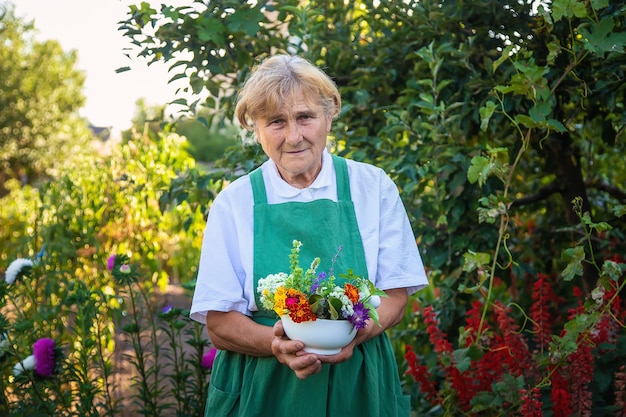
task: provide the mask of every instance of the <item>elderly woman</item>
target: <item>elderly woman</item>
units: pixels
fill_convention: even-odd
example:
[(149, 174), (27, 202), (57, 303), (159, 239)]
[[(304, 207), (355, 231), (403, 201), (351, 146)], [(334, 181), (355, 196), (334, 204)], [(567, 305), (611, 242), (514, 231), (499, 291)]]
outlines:
[[(240, 92), (235, 114), (242, 126), (252, 131), (269, 158), (261, 167), (233, 182), (216, 197), (208, 217), (191, 313), (192, 319), (206, 323), (211, 342), (219, 349), (212, 372), (206, 414), (211, 417), (234, 416), (310, 417), (331, 416), (409, 416), (409, 397), (402, 394), (394, 353), (385, 331), (402, 320), (409, 295), (427, 285), (427, 279), (406, 212), (395, 185), (382, 170), (373, 166), (331, 155), (327, 149), (327, 138), (333, 119), (340, 111), (341, 99), (335, 84), (323, 71), (301, 57), (280, 55), (271, 57), (255, 68)], [(260, 310), (259, 296), (255, 291), (259, 278), (289, 269), (289, 255), (294, 239), (302, 242), (301, 259), (322, 258), (321, 270), (328, 270), (328, 261), (342, 248), (332, 267), (337, 271), (352, 269), (354, 274), (367, 278), (388, 295), (377, 309), (380, 327), (370, 320), (365, 328), (359, 330), (354, 341), (335, 355), (327, 356), (304, 352), (302, 341), (288, 339), (275, 315)]]

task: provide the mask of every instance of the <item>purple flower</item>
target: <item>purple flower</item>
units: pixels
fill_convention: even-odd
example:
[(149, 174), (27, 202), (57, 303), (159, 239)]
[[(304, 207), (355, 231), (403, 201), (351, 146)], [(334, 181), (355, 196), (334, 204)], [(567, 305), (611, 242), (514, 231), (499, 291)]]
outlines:
[(110, 271), (112, 271), (115, 265), (115, 263), (116, 255), (114, 254), (112, 255), (110, 255), (107, 259), (107, 269)]
[(168, 305), (162, 308), (162, 313), (165, 314), (166, 314), (172, 311), (173, 307), (170, 305)]
[(354, 312), (349, 318), (350, 322), (354, 325), (357, 330), (361, 329), (365, 327), (369, 318), (369, 308), (366, 308), (361, 302), (357, 302), (359, 303), (354, 304), (353, 308)]
[(211, 369), (213, 366), (214, 361), (217, 353), (217, 349), (216, 348), (212, 348), (202, 357), (201, 362), (201, 366), (207, 369)]
[(52, 377), (55, 366), (55, 354), (54, 352), (55, 344), (54, 340), (47, 338), (41, 338), (33, 344), (33, 355), (35, 358), (35, 367), (34, 369), (36, 373), (44, 377)]
[(324, 282), (322, 281), (326, 280), (326, 273), (324, 272), (320, 272), (317, 277), (312, 284), (310, 289), (310, 293), (315, 293), (319, 287), (321, 282)]

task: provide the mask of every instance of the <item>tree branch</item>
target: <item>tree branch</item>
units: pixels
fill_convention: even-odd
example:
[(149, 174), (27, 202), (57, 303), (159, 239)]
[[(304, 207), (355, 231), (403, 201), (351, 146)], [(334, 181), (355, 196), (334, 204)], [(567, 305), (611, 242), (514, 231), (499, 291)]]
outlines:
[[(526, 205), (535, 203), (546, 199), (551, 195), (563, 191), (563, 186), (558, 181), (554, 181), (541, 189), (538, 192), (515, 200), (511, 203), (511, 207), (520, 207)], [(606, 192), (621, 203), (626, 205), (626, 192), (618, 187), (600, 180), (595, 180), (584, 183), (586, 187)]]
[(553, 182), (544, 187), (541, 188), (537, 193), (526, 196), (512, 201), (511, 207), (518, 207), (529, 204), (535, 203), (542, 200), (546, 199), (553, 194), (562, 192), (564, 188), (558, 181), (553, 181)]
[(626, 204), (626, 192), (619, 188), (615, 186), (600, 180), (590, 181), (586, 182), (586, 186), (589, 188), (593, 188), (607, 193), (615, 199), (620, 201), (620, 203)]

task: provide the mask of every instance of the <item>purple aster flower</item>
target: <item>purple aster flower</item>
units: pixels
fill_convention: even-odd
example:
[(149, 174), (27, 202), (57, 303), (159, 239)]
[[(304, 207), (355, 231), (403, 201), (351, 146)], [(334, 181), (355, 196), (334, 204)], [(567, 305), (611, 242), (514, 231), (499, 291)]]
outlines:
[(217, 353), (217, 349), (216, 348), (212, 348), (202, 357), (201, 362), (201, 366), (207, 369), (211, 369), (213, 366), (214, 361)]
[(37, 374), (44, 377), (52, 377), (55, 366), (55, 354), (54, 352), (55, 344), (54, 340), (47, 338), (41, 338), (33, 344), (33, 355), (35, 358), (35, 365), (34, 369)]
[(352, 315), (349, 319), (350, 321), (355, 327), (358, 330), (366, 327), (367, 321), (369, 318), (369, 308), (366, 308), (361, 302), (357, 302), (359, 303), (354, 304), (353, 309), (354, 311)]
[(110, 255), (107, 259), (107, 269), (110, 271), (112, 271), (114, 267), (115, 263), (116, 255), (114, 254), (112, 255)]
[(320, 272), (317, 277), (312, 284), (310, 289), (310, 293), (315, 293), (319, 287), (322, 281), (326, 280), (326, 273), (324, 272)]

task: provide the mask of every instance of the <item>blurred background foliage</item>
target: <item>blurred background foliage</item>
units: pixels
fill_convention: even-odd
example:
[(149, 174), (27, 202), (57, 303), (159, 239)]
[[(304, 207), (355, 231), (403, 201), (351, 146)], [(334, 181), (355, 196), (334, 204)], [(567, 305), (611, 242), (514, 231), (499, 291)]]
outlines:
[[(121, 143), (103, 143), (89, 132), (88, 121), (78, 119), (83, 75), (73, 69), (76, 58), (51, 40), (40, 44), (29, 35), (32, 25), (15, 18), (9, 5), (0, 15), (0, 162), (0, 246), (0, 267), (18, 256), (32, 257), (45, 247), (48, 267), (96, 287), (109, 285), (100, 274), (109, 253), (126, 253), (146, 269), (146, 286), (160, 292), (169, 284), (194, 283), (205, 216), (214, 196), (227, 182), (259, 165), (265, 157), (256, 144), (244, 140), (231, 118), (237, 90), (253, 65), (274, 52), (299, 53), (324, 69), (337, 83), (345, 103), (332, 131), (333, 150), (341, 155), (381, 166), (396, 181), (405, 202), (432, 285), (412, 298), (404, 323), (393, 330), (401, 369), (405, 345), (412, 345), (427, 362), (436, 360), (419, 314), (424, 305), (435, 306), (443, 331), (456, 341), (473, 300), (513, 302), (525, 309), (531, 301), (531, 289), (537, 272), (550, 275), (556, 293), (565, 297), (555, 316), (555, 330), (578, 300), (571, 298), (574, 285), (589, 293), (598, 283), (598, 271), (591, 263), (626, 253), (623, 216), (626, 199), (625, 133), (626, 9), (624, 2), (555, 0), (548, 5), (533, 1), (338, 0), (194, 1), (185, 6), (139, 4), (132, 6), (120, 29), (139, 55), (169, 63), (173, 80), (188, 79), (187, 98), (175, 100), (190, 111), (178, 120), (165, 120), (163, 107), (138, 102), (133, 129), (123, 133)], [(588, 232), (571, 205), (576, 196), (592, 220), (614, 226), (594, 232), (580, 262), (581, 271), (566, 281), (561, 274), (571, 260), (562, 255), (579, 244)], [(626, 362), (624, 353), (602, 372), (605, 377)], [(490, 284), (484, 277), (496, 278), (491, 297), (486, 300), (483, 294)], [(406, 378), (407, 390), (419, 399), (418, 389)], [(42, 78), (50, 80), (45, 89), (39, 89)]]

